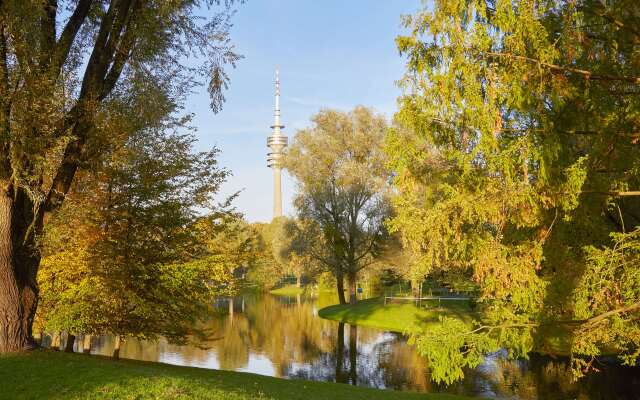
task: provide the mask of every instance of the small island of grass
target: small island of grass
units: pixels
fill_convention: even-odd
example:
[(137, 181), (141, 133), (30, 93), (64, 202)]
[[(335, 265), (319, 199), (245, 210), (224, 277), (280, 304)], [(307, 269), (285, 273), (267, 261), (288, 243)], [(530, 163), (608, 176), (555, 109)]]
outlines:
[(278, 288), (272, 290), (271, 289), (269, 293), (274, 295), (281, 296), (296, 296), (304, 293), (305, 289), (304, 287), (298, 287), (298, 286), (291, 284), (293, 285), (288, 285)]
[(355, 304), (333, 305), (319, 310), (318, 315), (323, 318), (361, 326), (366, 326), (401, 333), (416, 327), (424, 328), (430, 324), (437, 323), (442, 315), (458, 318), (470, 324), (475, 316), (468, 302), (464, 301), (445, 301), (429, 300), (418, 306), (413, 302), (407, 301), (385, 303), (382, 297), (370, 299), (359, 301)]

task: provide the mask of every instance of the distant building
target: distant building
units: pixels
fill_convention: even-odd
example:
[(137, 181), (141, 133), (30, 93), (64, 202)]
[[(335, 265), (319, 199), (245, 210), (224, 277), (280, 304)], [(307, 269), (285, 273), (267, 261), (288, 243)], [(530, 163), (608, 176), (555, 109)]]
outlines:
[(271, 150), (267, 157), (268, 166), (273, 169), (274, 182), (273, 211), (273, 219), (282, 215), (282, 208), (281, 171), (282, 168), (281, 163), (282, 153), (288, 142), (288, 138), (280, 132), (285, 126), (281, 125), (280, 116), (280, 88), (279, 69), (276, 68), (275, 93), (275, 104), (274, 125), (271, 127), (273, 131), (271, 136), (267, 137), (267, 145)]

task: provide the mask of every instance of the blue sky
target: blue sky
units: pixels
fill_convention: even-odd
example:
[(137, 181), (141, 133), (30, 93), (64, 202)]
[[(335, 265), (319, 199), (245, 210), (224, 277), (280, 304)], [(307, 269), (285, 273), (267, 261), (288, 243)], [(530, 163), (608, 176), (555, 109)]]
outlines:
[[(282, 94), (281, 103), (284, 132), (291, 139), (297, 130), (308, 126), (310, 117), (322, 108), (351, 109), (356, 105), (370, 106), (389, 117), (394, 113), (399, 90), (395, 83), (403, 74), (404, 64), (395, 47), (394, 39), (402, 31), (399, 16), (412, 13), (420, 7), (420, 0), (250, 0), (239, 6), (233, 21), (232, 38), (239, 52), (246, 57), (231, 72), (231, 88), (226, 94), (227, 101), (221, 113), (214, 115), (208, 108), (209, 100), (206, 91), (193, 94), (187, 102), (187, 110), (195, 114), (195, 125), (198, 129), (199, 145), (201, 149), (217, 146), (222, 150), (221, 164), (232, 171), (233, 175), (223, 187), (223, 196), (242, 190), (235, 204), (249, 221), (269, 221), (272, 216), (272, 171), (266, 166), (266, 140), (273, 120), (274, 72), (276, 65), (280, 66)], [(295, 192), (295, 182), (285, 174), (283, 182), (284, 214), (293, 215), (295, 211), (291, 203)]]

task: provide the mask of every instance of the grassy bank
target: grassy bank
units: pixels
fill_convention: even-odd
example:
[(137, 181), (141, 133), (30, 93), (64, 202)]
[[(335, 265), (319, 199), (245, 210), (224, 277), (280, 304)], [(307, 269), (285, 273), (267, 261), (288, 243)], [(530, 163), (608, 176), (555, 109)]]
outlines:
[(298, 287), (295, 285), (288, 285), (277, 289), (271, 290), (270, 293), (274, 295), (285, 296), (295, 296), (299, 294), (303, 294), (305, 289), (302, 287)]
[(318, 314), (323, 318), (363, 326), (367, 326), (402, 333), (414, 326), (426, 327), (430, 324), (438, 322), (440, 316), (448, 316), (455, 317), (470, 323), (473, 318), (473, 313), (468, 303), (461, 301), (444, 301), (440, 304), (436, 301), (423, 302), (421, 307), (416, 306), (414, 302), (397, 302), (385, 304), (381, 297), (359, 301), (354, 305), (333, 305), (319, 310)]
[(436, 394), (425, 395), (361, 388), (340, 384), (271, 378), (253, 374), (173, 366), (157, 363), (124, 360), (116, 361), (104, 357), (43, 351), (34, 351), (28, 353), (0, 355), (0, 399), (48, 399), (53, 400), (94, 399), (205, 399), (228, 400), (283, 399), (302, 399), (306, 400), (323, 399), (433, 399), (464, 399), (460, 397)]
[[(470, 324), (477, 315), (472, 311), (468, 303), (460, 301), (442, 301), (440, 305), (435, 301), (429, 301), (420, 308), (411, 302), (384, 304), (383, 298), (375, 298), (357, 302), (355, 305), (333, 305), (320, 309), (318, 313), (322, 318), (363, 326), (367, 326), (389, 331), (404, 333), (413, 326), (418, 326), (424, 329), (428, 329), (430, 324), (437, 323), (440, 316), (448, 316), (458, 318)], [(534, 348), (537, 353), (564, 356), (568, 356), (571, 348), (571, 332), (560, 326), (539, 327), (540, 331), (535, 336), (535, 343)], [(614, 352), (605, 350), (605, 354), (615, 354)]]

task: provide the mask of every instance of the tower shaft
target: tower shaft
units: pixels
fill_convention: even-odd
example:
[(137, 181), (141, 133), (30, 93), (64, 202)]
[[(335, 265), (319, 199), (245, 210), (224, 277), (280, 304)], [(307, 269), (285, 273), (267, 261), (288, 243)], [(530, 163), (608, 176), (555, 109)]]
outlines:
[(281, 167), (274, 167), (273, 170), (274, 180), (274, 184), (273, 188), (274, 192), (273, 216), (274, 218), (282, 216), (282, 205), (281, 182)]

